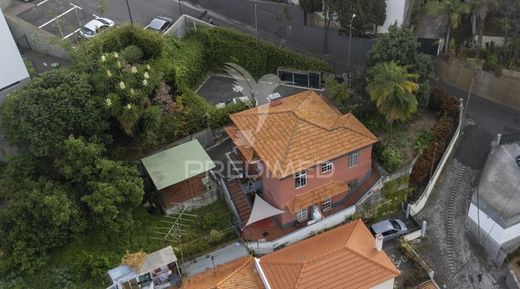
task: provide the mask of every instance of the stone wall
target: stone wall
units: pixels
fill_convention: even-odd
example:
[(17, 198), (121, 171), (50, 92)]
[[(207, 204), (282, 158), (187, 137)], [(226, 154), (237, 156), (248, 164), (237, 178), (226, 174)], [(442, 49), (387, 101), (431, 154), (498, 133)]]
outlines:
[(482, 71), (478, 66), (459, 60), (455, 59), (446, 60), (442, 59), (438, 59), (436, 66), (436, 71), (439, 78), (450, 85), (463, 90), (469, 91), (473, 75), (475, 78), (472, 93), (479, 96), (500, 104), (510, 107), (520, 111), (520, 72), (512, 71), (504, 69), (499, 77), (493, 72)]
[[(44, 30), (38, 28), (22, 19), (10, 14), (5, 14), (5, 17), (14, 39), (17, 40), (26, 38), (32, 50), (61, 58), (68, 59), (70, 58), (68, 53), (63, 46), (62, 40)], [(1, 2), (6, 0), (0, 0)]]

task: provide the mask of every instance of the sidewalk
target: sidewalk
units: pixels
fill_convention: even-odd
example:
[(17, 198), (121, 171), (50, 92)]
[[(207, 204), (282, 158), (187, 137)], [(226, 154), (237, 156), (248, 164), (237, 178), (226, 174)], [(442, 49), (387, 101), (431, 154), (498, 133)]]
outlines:
[(241, 257), (249, 255), (248, 251), (243, 244), (236, 242), (203, 256), (196, 258), (195, 259), (184, 263), (180, 266), (183, 273), (188, 277), (189, 277), (213, 268), (217, 266), (237, 259)]

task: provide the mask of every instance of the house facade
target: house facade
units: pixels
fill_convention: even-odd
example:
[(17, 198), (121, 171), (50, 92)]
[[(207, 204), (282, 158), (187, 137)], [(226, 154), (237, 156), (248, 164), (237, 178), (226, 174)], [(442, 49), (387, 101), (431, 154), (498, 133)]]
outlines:
[(320, 219), (321, 215), (345, 201), (347, 197), (372, 175), (372, 146), (378, 139), (350, 113), (344, 115), (327, 102), (325, 98), (309, 90), (254, 108), (231, 115), (234, 125), (225, 129), (235, 145), (238, 157), (247, 169), (245, 175), (261, 183), (261, 197), (271, 205), (285, 212), (274, 217), (282, 227), (304, 224), (310, 221)]
[(520, 245), (520, 166), (515, 159), (520, 156), (520, 135), (513, 135), (503, 136), (499, 134), (493, 143), (483, 172), (478, 186), (473, 194), (468, 213), (467, 223), (469, 228), (476, 240), (484, 249), (489, 260), (493, 261), (497, 266), (501, 266), (505, 259), (506, 255), (517, 249)]

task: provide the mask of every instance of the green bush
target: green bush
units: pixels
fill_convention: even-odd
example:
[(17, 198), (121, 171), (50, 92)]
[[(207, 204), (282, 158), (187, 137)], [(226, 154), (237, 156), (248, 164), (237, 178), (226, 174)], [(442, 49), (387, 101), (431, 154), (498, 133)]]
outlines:
[(210, 111), (209, 116), (209, 122), (211, 128), (219, 128), (225, 126), (231, 122), (229, 115), (249, 108), (245, 103), (237, 103), (235, 104), (231, 104), (219, 109), (214, 109)]
[(135, 64), (139, 63), (143, 56), (143, 52), (142, 51), (138, 46), (134, 45), (128, 45), (121, 53), (122, 57), (129, 63), (131, 64)]
[(302, 54), (296, 53), (287, 48), (275, 45), (269, 42), (262, 40), (257, 41), (255, 38), (242, 33), (227, 29), (219, 28), (214, 29), (199, 29), (191, 34), (187, 37), (196, 39), (201, 43), (205, 49), (208, 61), (212, 64), (214, 68), (221, 68), (227, 62), (233, 62), (240, 65), (250, 72), (253, 77), (257, 78), (268, 73), (275, 73), (279, 67), (303, 70), (332, 71), (331, 67), (320, 60)]
[(384, 147), (381, 153), (381, 159), (383, 167), (389, 172), (393, 172), (399, 168), (402, 160), (402, 155), (395, 149), (389, 146), (385, 146), (387, 147)]

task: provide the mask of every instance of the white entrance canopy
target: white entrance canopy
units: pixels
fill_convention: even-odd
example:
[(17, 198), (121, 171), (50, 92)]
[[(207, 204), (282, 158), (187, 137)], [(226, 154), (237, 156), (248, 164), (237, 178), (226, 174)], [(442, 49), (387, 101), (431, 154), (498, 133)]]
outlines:
[(249, 225), (256, 222), (276, 215), (280, 215), (281, 214), (286, 213), (286, 211), (280, 210), (274, 207), (268, 203), (259, 196), (255, 194), (255, 198), (251, 214), (247, 222), (244, 227), (244, 228)]

